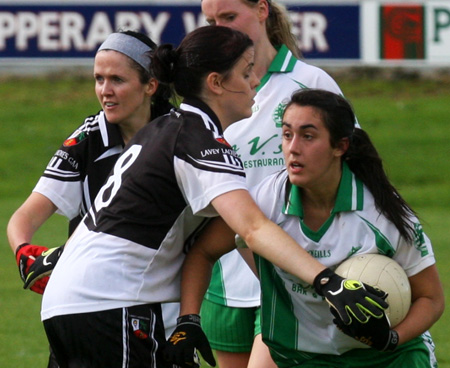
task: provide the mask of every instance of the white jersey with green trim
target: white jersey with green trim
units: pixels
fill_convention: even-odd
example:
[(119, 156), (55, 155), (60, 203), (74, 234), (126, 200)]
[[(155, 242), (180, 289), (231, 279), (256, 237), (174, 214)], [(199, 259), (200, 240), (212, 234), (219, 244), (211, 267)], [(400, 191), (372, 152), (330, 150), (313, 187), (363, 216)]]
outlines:
[[(333, 269), (346, 259), (356, 254), (378, 253), (391, 257), (399, 263), (409, 277), (415, 275), (435, 263), (432, 246), (417, 218), (411, 216), (411, 223), (415, 230), (413, 244), (407, 243), (392, 223), (376, 209), (373, 196), (360, 180), (359, 181), (345, 164), (335, 205), (329, 218), (318, 231), (312, 231), (303, 222), (303, 211), (300, 190), (295, 186), (287, 187), (287, 171), (277, 173), (264, 180), (259, 186), (252, 188), (251, 194), (266, 216), (280, 226), (289, 234), (315, 258), (324, 265)], [(263, 258), (256, 256), (262, 291), (262, 305), (261, 322), (263, 338), (267, 345), (281, 356), (292, 357), (306, 353), (341, 354), (353, 348), (367, 348), (367, 346), (345, 335), (336, 328), (332, 321), (333, 317), (325, 300), (317, 294), (312, 286), (277, 267)], [(243, 241), (238, 237), (238, 243)]]
[[(281, 148), (281, 119), (285, 104), (290, 98), (293, 92), (303, 88), (318, 88), (327, 90), (339, 94), (343, 94), (335, 81), (323, 70), (296, 59), (284, 44), (279, 50), (267, 73), (262, 79), (255, 100), (252, 116), (229, 126), (224, 133), (225, 138), (237, 152), (243, 162), (248, 186), (252, 187), (269, 175), (284, 168), (284, 160)], [(259, 282), (237, 251), (232, 251), (222, 257), (216, 264), (213, 271), (212, 281), (206, 294), (205, 298), (216, 303), (233, 307), (252, 307), (260, 305), (260, 293)]]

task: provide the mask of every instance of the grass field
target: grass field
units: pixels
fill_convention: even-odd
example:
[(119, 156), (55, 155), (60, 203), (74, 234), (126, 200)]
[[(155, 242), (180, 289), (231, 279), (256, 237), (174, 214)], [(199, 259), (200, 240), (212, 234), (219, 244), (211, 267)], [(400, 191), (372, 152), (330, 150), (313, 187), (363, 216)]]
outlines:
[[(0, 267), (1, 271), (0, 294), (0, 368), (37, 368), (46, 367), (48, 348), (39, 315), (41, 297), (31, 292), (22, 290), (17, 268), (13, 255), (8, 246), (5, 230), (9, 217), (28, 195), (44, 169), (49, 159), (62, 142), (83, 120), (86, 115), (94, 113), (99, 109), (93, 90), (93, 83), (90, 79), (62, 78), (51, 78), (31, 79), (9, 78), (0, 80), (0, 117), (3, 133), (0, 137), (0, 236), (3, 244), (0, 248)], [(389, 176), (400, 192), (418, 212), (427, 233), (433, 241), (438, 266), (448, 302), (450, 295), (450, 238), (446, 232), (450, 227), (450, 82), (425, 80), (413, 78), (398, 78), (392, 79), (356, 77), (351, 74), (346, 76), (335, 76), (347, 97), (352, 101), (362, 127), (369, 132), (384, 159)], [(437, 348), (437, 356), (441, 367), (450, 368), (450, 340), (448, 336), (450, 317), (445, 312), (440, 321), (431, 329)], [(50, 246), (61, 245), (65, 241), (66, 221), (60, 216), (55, 216), (35, 237), (34, 243)]]

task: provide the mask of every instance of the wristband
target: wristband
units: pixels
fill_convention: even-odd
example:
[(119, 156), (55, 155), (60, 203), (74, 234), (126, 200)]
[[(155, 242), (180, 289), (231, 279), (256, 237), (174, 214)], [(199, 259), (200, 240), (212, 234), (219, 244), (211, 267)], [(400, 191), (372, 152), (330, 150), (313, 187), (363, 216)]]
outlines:
[(17, 254), (21, 248), (25, 247), (26, 246), (31, 244), (26, 242), (21, 244), (16, 248), (15, 253), (16, 257), (17, 255)]
[(387, 351), (390, 352), (394, 351), (397, 347), (399, 342), (399, 337), (397, 331), (396, 331), (392, 329), (389, 332), (389, 337), (385, 347), (381, 350), (383, 351)]
[(182, 324), (191, 323), (199, 325), (201, 324), (201, 319), (200, 315), (196, 314), (187, 314), (189, 315), (184, 315), (177, 318), (177, 323), (178, 325)]

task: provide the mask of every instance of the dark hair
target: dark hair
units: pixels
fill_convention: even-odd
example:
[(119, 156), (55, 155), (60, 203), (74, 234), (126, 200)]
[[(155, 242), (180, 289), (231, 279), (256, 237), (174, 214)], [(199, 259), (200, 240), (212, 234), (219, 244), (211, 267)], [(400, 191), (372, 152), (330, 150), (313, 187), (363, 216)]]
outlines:
[(305, 89), (295, 92), (292, 96), (290, 101), (286, 106), (285, 111), (290, 105), (311, 106), (320, 114), (326, 128), (330, 134), (330, 143), (333, 148), (344, 138), (349, 138), (349, 146), (342, 158), (348, 165), (351, 170), (367, 187), (374, 197), (376, 208), (393, 223), (401, 235), (408, 241), (412, 241), (414, 230), (409, 217), (415, 213), (390, 182), (384, 170), (382, 160), (367, 133), (363, 130), (355, 127), (355, 115), (351, 105), (344, 97), (328, 91), (315, 89)]
[(249, 37), (241, 32), (223, 26), (204, 26), (190, 32), (176, 49), (170, 44), (160, 45), (151, 56), (151, 67), (156, 78), (163, 84), (173, 84), (177, 94), (183, 97), (198, 97), (202, 89), (204, 79), (210, 72), (218, 72), (226, 76), (243, 54), (253, 43)]
[[(153, 119), (164, 114), (168, 113), (173, 106), (170, 102), (171, 94), (170, 88), (168, 86), (160, 84), (152, 97), (151, 108), (151, 118)], [(129, 62), (130, 67), (134, 69), (138, 72), (140, 81), (143, 84), (147, 84), (151, 78), (155, 78), (151, 69), (147, 70), (131, 58), (127, 58)], [(124, 31), (119, 31), (119, 32), (135, 38), (139, 40), (148, 46), (149, 46), (152, 51), (150, 53), (154, 51), (157, 47), (156, 43), (146, 35), (142, 33), (129, 30)]]

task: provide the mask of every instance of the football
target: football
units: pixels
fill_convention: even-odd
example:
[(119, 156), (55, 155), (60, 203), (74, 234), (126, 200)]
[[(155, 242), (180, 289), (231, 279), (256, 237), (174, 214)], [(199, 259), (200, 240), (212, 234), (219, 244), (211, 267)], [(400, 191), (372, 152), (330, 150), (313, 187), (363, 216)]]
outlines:
[(393, 328), (404, 319), (409, 310), (411, 303), (411, 290), (408, 278), (405, 272), (397, 262), (386, 256), (378, 254), (364, 254), (351, 257), (340, 264), (335, 271), (337, 274), (345, 278), (358, 280), (365, 283), (379, 288), (388, 293), (387, 302), (389, 306), (386, 313)]

